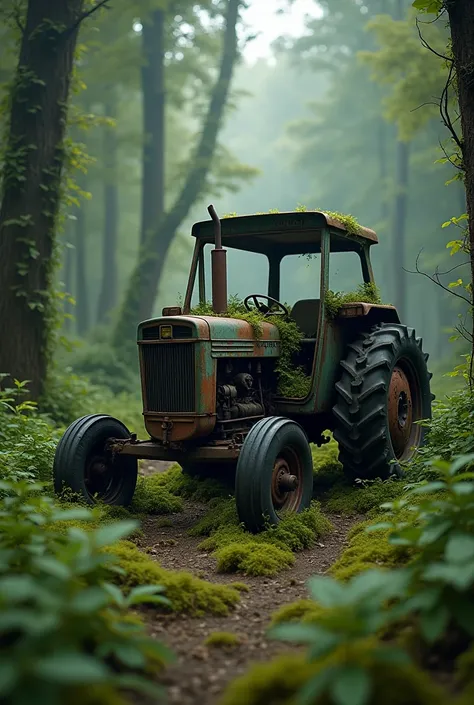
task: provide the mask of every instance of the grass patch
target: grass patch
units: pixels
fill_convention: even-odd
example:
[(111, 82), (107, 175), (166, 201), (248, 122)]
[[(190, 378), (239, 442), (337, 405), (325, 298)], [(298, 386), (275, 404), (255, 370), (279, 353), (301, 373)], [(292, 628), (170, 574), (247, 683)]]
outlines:
[(184, 507), (183, 499), (170, 491), (170, 489), (161, 481), (161, 473), (145, 477), (139, 477), (136, 488), (131, 507), (131, 511), (138, 514), (157, 515), (177, 513), (182, 511)]
[(221, 615), (227, 614), (231, 608), (239, 601), (239, 592), (231, 587), (209, 583), (183, 571), (170, 571), (166, 570), (144, 553), (131, 541), (122, 541), (108, 550), (118, 557), (120, 566), (126, 573), (119, 578), (123, 585), (130, 587), (142, 585), (156, 584), (163, 585), (166, 589), (166, 596), (170, 600), (173, 612), (184, 613), (194, 616), (200, 616), (206, 613)]
[(247, 532), (239, 522), (234, 500), (221, 498), (211, 501), (207, 514), (189, 531), (193, 535), (206, 537), (199, 546), (202, 550), (213, 551), (217, 561), (217, 571), (226, 573), (239, 572), (249, 575), (262, 575), (271, 576), (292, 565), (295, 560), (294, 552), (310, 547), (318, 537), (331, 531), (331, 523), (322, 515), (318, 503), (314, 502), (310, 508), (299, 514), (290, 514), (284, 517), (276, 527), (271, 527), (257, 535)]
[(380, 522), (387, 520), (387, 516), (382, 514), (360, 523), (353, 527), (348, 536), (348, 546), (331, 568), (329, 572), (334, 577), (344, 581), (368, 569), (378, 567), (394, 567), (407, 562), (411, 555), (407, 549), (401, 546), (396, 546), (389, 543), (390, 529), (382, 529), (369, 533), (365, 532), (368, 527)]
[(384, 481), (377, 479), (372, 481), (363, 481), (354, 485), (347, 482), (336, 485), (328, 491), (324, 499), (326, 509), (330, 512), (338, 513), (348, 515), (365, 514), (378, 507), (385, 502), (392, 501), (401, 496), (404, 492), (405, 483), (393, 479), (389, 479)]
[(217, 648), (230, 648), (238, 646), (241, 642), (241, 638), (237, 635), (230, 632), (213, 632), (205, 639), (204, 644), (206, 647)]
[(309, 599), (300, 599), (298, 601), (284, 605), (274, 612), (271, 618), (270, 626), (275, 626), (279, 624), (291, 622), (306, 623), (311, 623), (315, 618), (320, 616), (322, 609), (317, 603)]

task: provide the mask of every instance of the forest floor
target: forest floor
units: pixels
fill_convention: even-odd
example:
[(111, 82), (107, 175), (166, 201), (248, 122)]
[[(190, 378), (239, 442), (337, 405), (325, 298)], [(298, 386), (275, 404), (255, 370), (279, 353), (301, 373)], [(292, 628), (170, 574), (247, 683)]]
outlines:
[[(265, 661), (286, 647), (268, 640), (265, 635), (272, 615), (282, 605), (308, 597), (306, 582), (312, 575), (325, 573), (337, 559), (344, 547), (349, 529), (364, 517), (327, 514), (334, 528), (324, 539), (317, 541), (313, 548), (297, 553), (295, 565), (272, 578), (220, 574), (216, 572), (215, 559), (197, 547), (202, 539), (189, 536), (187, 531), (206, 513), (206, 505), (187, 501), (183, 513), (170, 515), (173, 526), (162, 526), (163, 517), (149, 517), (142, 522), (143, 534), (137, 544), (159, 562), (162, 567), (171, 570), (185, 570), (212, 583), (228, 584), (238, 581), (244, 582), (250, 590), (242, 593), (240, 602), (228, 615), (193, 618), (182, 615), (159, 615), (151, 609), (146, 610), (148, 626), (151, 633), (172, 648), (177, 656), (177, 660), (160, 680), (168, 687), (168, 703), (186, 705), (216, 705), (226, 685), (255, 662)], [(204, 641), (212, 632), (225, 632), (235, 634), (239, 639), (239, 644), (231, 646), (205, 646)], [(165, 467), (149, 464), (142, 469), (143, 474), (163, 471)]]

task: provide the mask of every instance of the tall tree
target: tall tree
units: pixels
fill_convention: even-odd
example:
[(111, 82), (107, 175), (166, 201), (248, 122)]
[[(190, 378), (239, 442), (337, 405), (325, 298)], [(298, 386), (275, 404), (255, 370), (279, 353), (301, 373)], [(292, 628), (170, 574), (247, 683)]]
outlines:
[(56, 223), (60, 205), (61, 177), (64, 158), (64, 137), (73, 61), (79, 27), (85, 17), (84, 0), (28, 0), (15, 78), (10, 97), (10, 119), (2, 177), (0, 219), (0, 278), (2, 285), (0, 300), (0, 326), (10, 333), (3, 338), (0, 350), (0, 369), (15, 378), (29, 380), (33, 398), (40, 396), (46, 375), (51, 336), (53, 255)]
[[(104, 215), (102, 245), (102, 275), (98, 302), (97, 323), (105, 322), (117, 303), (117, 286), (118, 282), (117, 261), (119, 209), (118, 182), (118, 142), (115, 125), (105, 127), (103, 131), (103, 160), (105, 171), (103, 186), (103, 197)], [(105, 104), (105, 113), (110, 118), (117, 118), (117, 103), (115, 90), (113, 86), (109, 91), (109, 96)]]
[(165, 177), (164, 173), (165, 147), (165, 86), (164, 71), (165, 49), (165, 11), (158, 9), (143, 19), (142, 40), (143, 62), (141, 70), (141, 81), (143, 101), (143, 146), (142, 161), (143, 165), (142, 184), (141, 232), (140, 243), (143, 247), (164, 212)]
[[(173, 205), (161, 218), (144, 244), (140, 249), (137, 264), (131, 277), (114, 335), (114, 345), (117, 349), (134, 342), (135, 330), (138, 321), (151, 316), (159, 282), (166, 256), (180, 224), (188, 214), (191, 208), (204, 189), (210, 171), (225, 107), (227, 102), (234, 66), (238, 56), (237, 35), (237, 25), (241, 0), (227, 0), (226, 20), (219, 73), (213, 91), (196, 151), (192, 163), (181, 190)], [(128, 349), (134, 352), (134, 345)]]
[(471, 382), (474, 382), (473, 364), (474, 360), (474, 314), (472, 309), (474, 288), (474, 3), (470, 0), (445, 0), (444, 5), (448, 13), (452, 43), (453, 63), (456, 75), (456, 81), (461, 119), (462, 141), (453, 133), (460, 149), (466, 189), (466, 197), (468, 221), (468, 247), (471, 273), (468, 288), (471, 305), (471, 365), (470, 370)]

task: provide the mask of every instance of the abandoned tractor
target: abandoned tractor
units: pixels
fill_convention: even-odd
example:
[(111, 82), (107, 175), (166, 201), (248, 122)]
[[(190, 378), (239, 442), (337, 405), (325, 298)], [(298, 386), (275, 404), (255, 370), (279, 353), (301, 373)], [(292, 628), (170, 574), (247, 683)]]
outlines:
[[(220, 473), (235, 474), (235, 495), (239, 518), (252, 533), (279, 521), (285, 511), (300, 512), (309, 506), (312, 497), (313, 471), (310, 443), (321, 445), (325, 440), (324, 431), (332, 429), (345, 473), (352, 478), (384, 478), (401, 473), (401, 466), (412, 457), (425, 438), (421, 420), (431, 417), (430, 379), (421, 342), (412, 329), (401, 323), (394, 306), (355, 302), (342, 305), (335, 316), (328, 316), (329, 271), (332, 253), (352, 252), (359, 256), (361, 283), (374, 284), (369, 248), (378, 241), (374, 231), (364, 228), (349, 232), (342, 222), (320, 212), (301, 212), (218, 218), (212, 206), (208, 207), (212, 219), (193, 225), (194, 251), (183, 307), (164, 308), (161, 317), (138, 324), (138, 348), (142, 388), (144, 423), (150, 439), (138, 440), (118, 419), (98, 414), (77, 419), (66, 431), (57, 448), (54, 465), (55, 489), (60, 493), (66, 486), (91, 502), (128, 505), (134, 496), (138, 459), (177, 461), (188, 474), (212, 466)], [(249, 294), (243, 302), (249, 311), (257, 311), (263, 322), (258, 336), (249, 321), (225, 315), (228, 308), (226, 252), (232, 249), (265, 255), (268, 262), (268, 288), (265, 294)], [(295, 322), (304, 336), (292, 363), (307, 373), (308, 389), (299, 399), (278, 394), (276, 366), (281, 354), (281, 336), (276, 321), (278, 316)], [(296, 301), (291, 311), (280, 301), (281, 265), (287, 255), (319, 256), (320, 271), (313, 288), (319, 297)], [(206, 302), (205, 245), (211, 246), (212, 315), (191, 315), (191, 300), (198, 298), (202, 308)]]

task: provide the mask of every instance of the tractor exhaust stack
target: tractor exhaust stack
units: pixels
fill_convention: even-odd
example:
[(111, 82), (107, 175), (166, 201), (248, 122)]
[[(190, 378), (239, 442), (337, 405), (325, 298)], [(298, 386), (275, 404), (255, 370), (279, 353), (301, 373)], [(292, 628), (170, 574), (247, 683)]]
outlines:
[(222, 248), (221, 227), (221, 223), (213, 205), (209, 205), (208, 211), (214, 223), (215, 235), (215, 247), (211, 252), (212, 291), (212, 303), (214, 313), (219, 314), (225, 313), (227, 309), (227, 278), (226, 255), (226, 250)]

